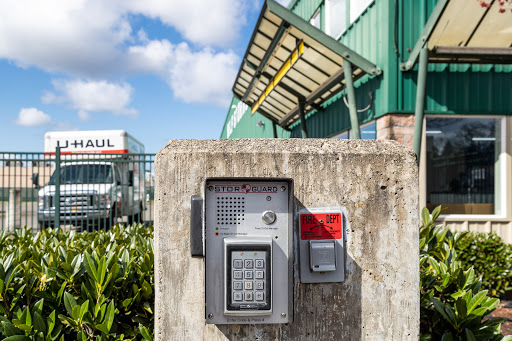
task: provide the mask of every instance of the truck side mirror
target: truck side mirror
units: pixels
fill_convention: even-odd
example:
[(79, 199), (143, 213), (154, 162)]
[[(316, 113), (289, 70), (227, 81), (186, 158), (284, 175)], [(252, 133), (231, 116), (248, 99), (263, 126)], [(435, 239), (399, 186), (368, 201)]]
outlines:
[(133, 171), (128, 171), (128, 186), (133, 186), (134, 180), (134, 175)]
[(33, 173), (32, 176), (32, 182), (35, 188), (38, 189), (40, 188), (39, 183), (39, 174), (37, 173)]

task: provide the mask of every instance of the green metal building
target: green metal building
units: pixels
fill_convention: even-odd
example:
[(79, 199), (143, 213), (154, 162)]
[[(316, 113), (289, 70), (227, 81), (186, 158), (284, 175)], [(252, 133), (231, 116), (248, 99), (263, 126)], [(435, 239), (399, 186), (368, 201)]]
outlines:
[(485, 7), (477, 0), (292, 0), (287, 9), (272, 0), (266, 0), (233, 87), (233, 98), (220, 138), (343, 138), (390, 139), (411, 147), (419, 155), (420, 177), (420, 204), (432, 208), (440, 204), (447, 208), (441, 220), (455, 228), (496, 232), (512, 243), (512, 46), (512, 7), (506, 2), (502, 7), (496, 0), (491, 7)]

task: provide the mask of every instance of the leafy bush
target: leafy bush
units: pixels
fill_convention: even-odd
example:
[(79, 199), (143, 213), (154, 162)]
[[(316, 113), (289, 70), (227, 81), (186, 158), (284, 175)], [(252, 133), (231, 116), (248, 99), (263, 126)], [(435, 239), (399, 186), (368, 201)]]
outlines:
[(39, 341), (62, 340), (152, 340), (154, 299), (153, 286), (153, 229), (137, 225), (128, 227), (118, 226), (107, 232), (79, 233), (48, 229), (36, 234), (25, 228), (10, 234), (0, 234), (0, 335), (8, 341), (35, 340)]
[(504, 296), (508, 292), (512, 290), (511, 281), (512, 283), (512, 246), (505, 244), (503, 240), (495, 234), (481, 233), (469, 233), (457, 246), (457, 251), (463, 267), (473, 266), (475, 272), (478, 276), (482, 276), (482, 287), (489, 290), (490, 295), (496, 297)]
[(422, 212), (423, 224), (420, 229), (420, 324), (421, 340), (512, 340), (512, 336), (502, 336), (500, 331), (504, 318), (492, 318), (484, 319), (484, 317), (496, 309), (499, 303), (499, 299), (487, 297), (488, 290), (481, 290), (482, 283), (480, 278), (476, 276), (473, 268), (465, 269), (461, 267), (461, 263), (458, 259), (457, 246), (467, 234), (467, 232), (452, 233), (448, 227), (434, 226), (435, 221), (441, 212), (441, 207), (437, 207), (432, 212), (432, 217), (426, 207)]

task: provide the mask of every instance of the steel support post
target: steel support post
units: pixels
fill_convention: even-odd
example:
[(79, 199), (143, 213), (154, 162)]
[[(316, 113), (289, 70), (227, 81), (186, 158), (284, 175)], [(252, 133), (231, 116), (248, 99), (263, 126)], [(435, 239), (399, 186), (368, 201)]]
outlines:
[(301, 125), (302, 138), (306, 138), (308, 137), (306, 121), (305, 116), (305, 103), (303, 99), (299, 99), (298, 106), (300, 119)]
[(60, 152), (61, 147), (56, 146), (55, 157), (55, 193), (54, 197), (55, 215), (54, 219), (55, 223), (55, 228), (59, 229), (60, 227), (60, 184), (61, 180), (60, 175), (60, 168), (61, 150)]
[(428, 48), (426, 43), (420, 53), (419, 63), (418, 67), (417, 90), (416, 98), (415, 119), (414, 132), (413, 149), (417, 156), (418, 165), (420, 161), (421, 143), (423, 127), (424, 107), (425, 103), (426, 89), (426, 84), (428, 69)]
[(352, 135), (354, 139), (360, 139), (360, 128), (357, 113), (357, 109), (355, 95), (355, 90), (353, 81), (352, 76), (352, 65), (348, 60), (344, 59), (343, 67), (346, 84), (346, 90), (348, 99), (350, 119), (351, 123)]

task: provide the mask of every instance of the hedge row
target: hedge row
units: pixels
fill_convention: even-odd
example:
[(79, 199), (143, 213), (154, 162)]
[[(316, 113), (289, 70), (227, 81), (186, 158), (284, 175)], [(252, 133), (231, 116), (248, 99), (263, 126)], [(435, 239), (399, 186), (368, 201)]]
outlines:
[(11, 234), (0, 234), (0, 333), (7, 341), (38, 340), (153, 340), (154, 281), (153, 230), (139, 225), (125, 227), (117, 226), (106, 232), (78, 233), (48, 229), (36, 234), (27, 229), (18, 230)]

